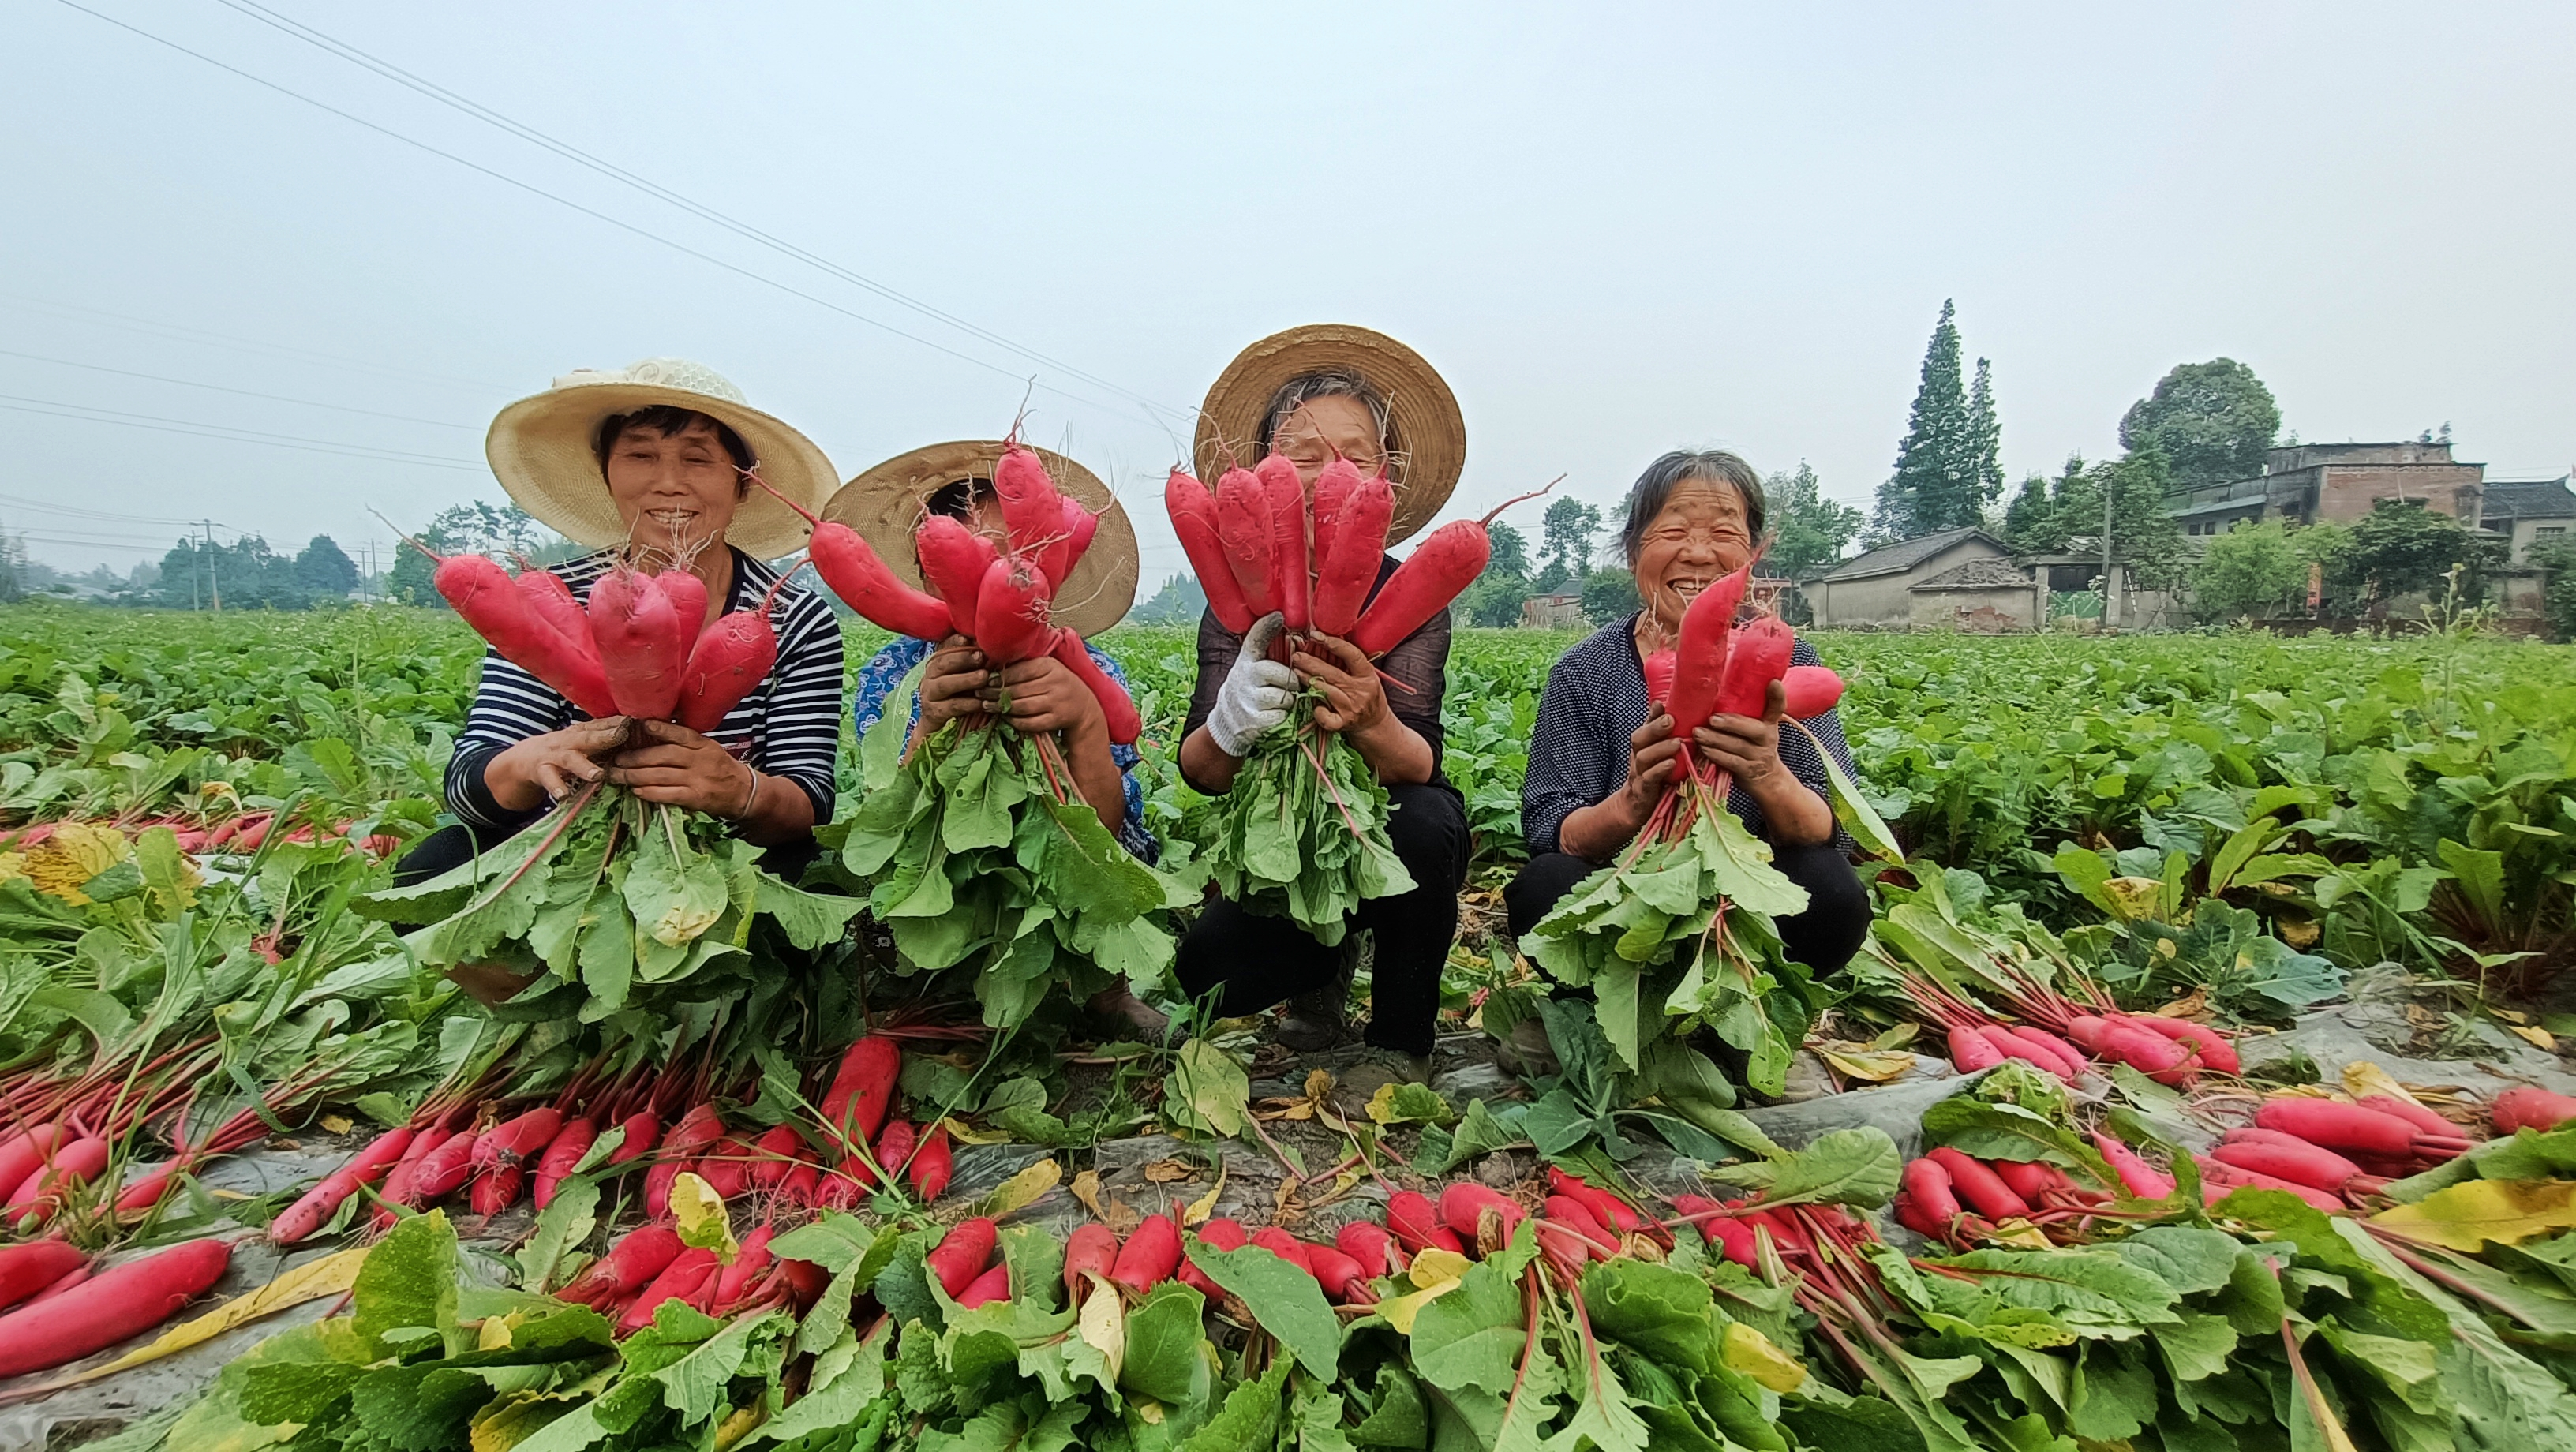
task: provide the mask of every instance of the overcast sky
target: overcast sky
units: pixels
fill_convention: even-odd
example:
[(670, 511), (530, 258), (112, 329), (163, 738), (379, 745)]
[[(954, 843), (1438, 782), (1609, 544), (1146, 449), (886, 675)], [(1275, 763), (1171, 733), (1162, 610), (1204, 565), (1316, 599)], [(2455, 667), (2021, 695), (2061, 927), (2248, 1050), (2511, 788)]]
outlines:
[(350, 5), (268, 0), (279, 15), (970, 326), (940, 320), (641, 194), (215, 0), (80, 0), (9, 0), (5, 220), (0, 235), (0, 522), (60, 566), (157, 558), (186, 519), (296, 547), (317, 532), (357, 549), (456, 501), (501, 497), (480, 456), (491, 414), (562, 372), (668, 353), (704, 361), (815, 438), (845, 476), (919, 443), (1002, 433), (1034, 377), (1032, 433), (1108, 476), (1138, 515), (1147, 590), (1180, 565), (1157, 486), (1209, 381), (1245, 342), (1298, 322), (1354, 321), (1403, 337), (1443, 371), (1464, 404), (1471, 449), (1451, 518), (1563, 474), (1606, 512), (1645, 462), (1674, 445), (1733, 446), (1766, 472), (1812, 461), (1830, 493), (1863, 504), (1888, 472), (1939, 304), (1955, 297), (1968, 355), (1992, 357), (2011, 476), (2115, 450), (2117, 417), (2173, 363), (2227, 355), (2254, 367), (2305, 440), (2392, 439), (2450, 422), (2462, 456), (2505, 478), (2560, 474), (2576, 456), (2576, 6), (2167, 5), (2128, 20), (2096, 7), (1351, 6)]

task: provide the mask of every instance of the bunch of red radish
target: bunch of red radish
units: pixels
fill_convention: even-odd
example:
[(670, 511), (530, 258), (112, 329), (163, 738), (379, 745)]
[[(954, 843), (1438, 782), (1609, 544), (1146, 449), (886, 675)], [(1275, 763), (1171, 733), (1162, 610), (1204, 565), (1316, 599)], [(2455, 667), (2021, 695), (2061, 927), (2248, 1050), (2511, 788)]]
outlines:
[(1649, 702), (1661, 704), (1673, 720), (1672, 736), (1688, 743), (1696, 730), (1720, 714), (1759, 718), (1766, 712), (1769, 687), (1776, 681), (1784, 687), (1784, 718), (1802, 719), (1822, 714), (1837, 705), (1845, 687), (1838, 674), (1822, 666), (1793, 666), (1795, 632), (1775, 615), (1762, 615), (1738, 627), (1735, 620), (1750, 584), (1754, 563), (1747, 564), (1703, 588), (1686, 609), (1676, 643), (1647, 657), (1643, 664)]
[(1908, 972), (1901, 975), (1902, 986), (1924, 1019), (1945, 1030), (1949, 1058), (1960, 1073), (1973, 1073), (1997, 1066), (2007, 1059), (2021, 1060), (2071, 1085), (2091, 1068), (2091, 1059), (2073, 1044), (2041, 1028), (2006, 1024), (1985, 1013), (1979, 1006), (1920, 974)]
[(215, 1239), (190, 1240), (97, 1272), (88, 1255), (52, 1238), (0, 1248), (0, 1307), (10, 1308), (0, 1316), (0, 1379), (62, 1366), (157, 1327), (214, 1286), (229, 1265), (230, 1243)]
[(813, 527), (808, 560), (835, 595), (861, 616), (899, 635), (936, 641), (954, 634), (970, 639), (994, 669), (1050, 654), (1081, 680), (1101, 705), (1112, 741), (1131, 745), (1141, 733), (1141, 719), (1126, 693), (1094, 663), (1078, 634), (1052, 624), (1053, 599), (1082, 560), (1101, 518), (1058, 490), (1036, 453), (1014, 443), (1003, 448), (991, 482), (1007, 528), (1000, 544), (954, 518), (931, 514), (915, 530), (915, 548), (923, 576), (937, 594), (907, 586), (855, 530), (795, 506)]
[(1349, 461), (1337, 458), (1319, 473), (1310, 499), (1293, 463), (1273, 453), (1252, 469), (1228, 468), (1213, 491), (1176, 467), (1167, 479), (1164, 503), (1217, 622), (1238, 637), (1271, 612), (1281, 613), (1289, 636), (1313, 635), (1346, 640), (1372, 659), (1384, 655), (1456, 599), (1485, 569), (1492, 555), (1488, 527), (1500, 511), (1546, 490), (1508, 500), (1479, 520), (1456, 521), (1431, 532), (1405, 559), (1371, 600), (1394, 511), (1393, 487), (1384, 472), (1364, 479)]
[[(2027, 975), (2013, 974), (2015, 987), (2008, 995), (2017, 1011), (2096, 1058), (2129, 1065), (2161, 1084), (2184, 1088), (2194, 1083), (2203, 1068), (2232, 1076), (2241, 1070), (2240, 1058), (2228, 1036), (2206, 1025), (2176, 1017), (2122, 1012), (2098, 991), (2091, 1003), (2077, 1003)], [(1988, 1066), (1959, 1062), (1962, 1071)]]
[[(953, 1147), (944, 1124), (923, 1135), (908, 1121), (893, 1118), (901, 1054), (893, 1039), (871, 1034), (846, 1052), (819, 1100), (824, 1129), (819, 1143), (791, 1122), (748, 1136), (729, 1128), (702, 1076), (664, 1076), (649, 1087), (632, 1079), (600, 1086), (578, 1077), (554, 1102), (510, 1112), (470, 1091), (424, 1104), (411, 1123), (378, 1136), (275, 1219), (267, 1232), (279, 1244), (294, 1244), (318, 1232), (362, 1185), (378, 1185), (377, 1228), (389, 1228), (397, 1208), (422, 1209), (462, 1189), (474, 1214), (490, 1216), (512, 1208), (531, 1189), (536, 1208), (543, 1210), (606, 1130), (620, 1129), (624, 1137), (599, 1168), (610, 1170), (650, 1156), (643, 1183), (644, 1212), (657, 1221), (668, 1214), (672, 1186), (682, 1172), (694, 1173), (727, 1202), (752, 1193), (774, 1208), (852, 1208), (885, 1176), (900, 1176), (924, 1204), (943, 1194), (953, 1174)], [(665, 1118), (678, 1098), (693, 1098), (665, 1131)]]
[(2254, 1125), (2230, 1130), (2212, 1154), (2198, 1158), (2205, 1183), (2228, 1187), (2247, 1185), (2290, 1192), (2325, 1210), (2357, 1205), (2378, 1194), (2390, 1179), (2405, 1177), (2466, 1152), (2472, 1145), (2456, 1125), (2416, 1103), (2386, 1095), (2370, 1095), (2351, 1103), (2305, 1096), (2275, 1096), (2259, 1106)]
[[(2036, 1225), (2091, 1216), (2114, 1202), (2113, 1195), (2078, 1184), (2060, 1168), (2040, 1161), (1984, 1160), (1944, 1145), (1907, 1164), (1892, 1211), (1900, 1224), (1928, 1238), (1964, 1245), (1994, 1234), (1997, 1223), (2013, 1219)], [(2124, 1184), (2132, 1194), (2146, 1196), (2161, 1178), (2121, 1147), (2139, 1177), (2122, 1170)], [(2171, 1182), (2164, 1182), (2158, 1198), (2171, 1193)]]
[[(271, 835), (276, 824), (274, 812), (261, 811), (239, 814), (208, 825), (183, 815), (165, 815), (128, 821), (107, 821), (96, 824), (112, 828), (131, 836), (159, 825), (172, 828), (179, 850), (192, 854), (219, 852), (246, 854), (258, 851)], [(64, 822), (33, 823), (5, 841), (9, 850), (22, 850), (44, 843)], [(369, 836), (360, 844), (366, 852), (379, 857), (389, 855), (400, 848), (400, 839), (383, 833)], [(280, 835), (279, 840), (307, 844), (318, 840), (314, 826), (298, 825)], [(333, 834), (345, 838), (355, 819), (342, 819)]]
[(775, 1258), (769, 1248), (775, 1229), (766, 1223), (744, 1235), (729, 1262), (710, 1249), (685, 1245), (677, 1231), (658, 1222), (629, 1231), (572, 1281), (553, 1293), (557, 1299), (593, 1307), (611, 1318), (621, 1336), (645, 1328), (664, 1304), (676, 1301), (720, 1319), (773, 1306), (791, 1305), (800, 1311), (813, 1305), (828, 1284), (828, 1272), (812, 1262)]
[(2522, 1086), (2499, 1093), (2490, 1106), (2491, 1124), (2498, 1135), (2509, 1135), (2526, 1128), (2543, 1131), (2552, 1130), (2576, 1118), (2576, 1099), (2532, 1086)]

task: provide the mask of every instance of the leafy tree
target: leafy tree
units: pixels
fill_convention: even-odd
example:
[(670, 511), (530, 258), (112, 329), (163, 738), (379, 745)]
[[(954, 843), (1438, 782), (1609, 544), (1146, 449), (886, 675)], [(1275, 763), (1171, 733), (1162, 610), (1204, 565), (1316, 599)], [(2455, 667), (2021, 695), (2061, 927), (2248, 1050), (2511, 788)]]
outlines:
[(1968, 401), (1969, 426), (1977, 496), (1981, 510), (2003, 496), (2004, 481), (2000, 460), (2000, 427), (1992, 386), (1989, 360), (1981, 357), (1977, 361)]
[(2280, 520), (2257, 523), (2242, 522), (2225, 534), (2211, 538), (2191, 574), (2194, 611), (2205, 621), (2225, 621), (2249, 618), (2264, 619), (2303, 613), (2312, 565), (2291, 528)]
[[(540, 566), (576, 557), (585, 551), (552, 533), (515, 505), (495, 505), (479, 500), (442, 509), (415, 538), (442, 554), (463, 551), (487, 554), (515, 566), (519, 558)], [(435, 564), (407, 545), (402, 547), (386, 582), (387, 593), (396, 601), (425, 606), (443, 606), (432, 585)]]
[(1590, 573), (1595, 539), (1603, 525), (1603, 516), (1596, 506), (1571, 497), (1560, 497), (1550, 504), (1543, 517), (1541, 556), (1543, 567), (1537, 581), (1541, 592), (1555, 592), (1568, 581), (1579, 579)]
[(1765, 480), (1764, 490), (1768, 507), (1766, 526), (1774, 537), (1762, 568), (1768, 574), (1795, 579), (1838, 559), (1866, 522), (1862, 510), (1821, 496), (1819, 477), (1805, 459), (1795, 471), (1776, 472)]
[(2563, 540), (2535, 548), (2530, 557), (2532, 563), (2547, 572), (2543, 601), (2543, 609), (2552, 635), (2560, 641), (2576, 641), (2576, 540)]
[[(435, 591), (433, 581), (436, 564), (418, 550), (406, 544), (398, 549), (395, 562), (385, 578), (385, 590), (388, 597), (400, 603), (433, 608), (445, 608), (445, 602)], [(415, 536), (418, 542), (444, 555), (465, 547), (456, 535), (434, 522)]]
[[(2127, 563), (2132, 580), (2146, 589), (2173, 589), (2185, 583), (2192, 554), (2179, 525), (2165, 509), (2165, 498), (2173, 483), (2162, 452), (2150, 447), (2098, 468), (2097, 503), (2107, 493), (2111, 502), (2113, 556)], [(2098, 541), (2098, 521), (2093, 532)]]
[(1607, 625), (1641, 609), (1642, 600), (1631, 572), (1624, 568), (1606, 567), (1593, 572), (1584, 578), (1581, 588), (1581, 607), (1587, 619), (1597, 626)]
[(2444, 588), (2444, 575), (2454, 567), (2465, 567), (2460, 590), (2472, 599), (2483, 593), (2485, 572), (2504, 563), (2504, 542), (2478, 535), (2451, 516), (2431, 510), (2418, 501), (2382, 500), (2364, 517), (2339, 530), (2322, 524), (2307, 531), (2322, 566), (2326, 592), (2341, 613), (2357, 613), (2407, 594), (2429, 594)]
[(2280, 425), (2279, 409), (2270, 391), (2246, 365), (2221, 357), (2206, 363), (2177, 365), (2159, 381), (2150, 397), (2135, 402), (2120, 421), (2119, 436), (2124, 447), (2135, 452), (2152, 446), (2165, 454), (2177, 488), (2234, 481), (2259, 476)]
[(356, 566), (332, 538), (326, 535), (316, 535), (296, 558), (294, 565), (294, 577), (305, 590), (318, 597), (335, 599), (344, 598), (358, 586), (358, 572)]
[(1531, 572), (1526, 537), (1508, 522), (1496, 521), (1487, 530), (1490, 547), (1489, 562), (1483, 575), (1505, 575), (1527, 577)]
[[(1890, 541), (1982, 523), (1984, 506), (1991, 498), (1981, 475), (1978, 436), (1962, 381), (1960, 341), (1952, 303), (1946, 299), (1922, 366), (1921, 377), (1892, 477), (1880, 487), (1872, 530), (1875, 538)], [(2001, 483), (1999, 473), (1992, 484), (1999, 495)]]
[(247, 535), (230, 544), (183, 539), (163, 558), (159, 580), (147, 597), (148, 602), (176, 608), (214, 609), (218, 602), (226, 609), (306, 609), (311, 595), (297, 575), (294, 558), (275, 553), (261, 536)]
[(1527, 541), (1517, 529), (1499, 520), (1488, 529), (1491, 551), (1487, 566), (1455, 603), (1455, 612), (1469, 624), (1487, 627), (1510, 627), (1521, 622), (1523, 604), (1533, 592)]
[(2030, 553), (2060, 553), (2068, 550), (2078, 535), (2098, 539), (2102, 521), (2101, 482), (2097, 471), (2090, 469), (2079, 454), (2070, 454), (2056, 480), (2037, 474), (2027, 476), (2004, 516), (2002, 534), (2015, 549)]
[(1154, 596), (1143, 605), (1135, 607), (1126, 618), (1132, 623), (1157, 625), (1195, 625), (1204, 611), (1206, 602), (1203, 590), (1191, 575), (1176, 573), (1168, 577)]

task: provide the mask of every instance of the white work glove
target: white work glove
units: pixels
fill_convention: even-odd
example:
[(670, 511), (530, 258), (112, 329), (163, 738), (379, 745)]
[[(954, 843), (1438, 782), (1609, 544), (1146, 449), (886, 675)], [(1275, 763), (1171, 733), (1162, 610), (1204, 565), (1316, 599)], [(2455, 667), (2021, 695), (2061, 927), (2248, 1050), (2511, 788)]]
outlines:
[(1276, 611), (1255, 622), (1244, 637), (1241, 653), (1220, 688), (1205, 724), (1212, 740), (1228, 757), (1246, 757), (1253, 741), (1263, 732), (1284, 722), (1299, 690), (1296, 675), (1287, 665), (1266, 659), (1267, 650), (1284, 629), (1284, 616)]

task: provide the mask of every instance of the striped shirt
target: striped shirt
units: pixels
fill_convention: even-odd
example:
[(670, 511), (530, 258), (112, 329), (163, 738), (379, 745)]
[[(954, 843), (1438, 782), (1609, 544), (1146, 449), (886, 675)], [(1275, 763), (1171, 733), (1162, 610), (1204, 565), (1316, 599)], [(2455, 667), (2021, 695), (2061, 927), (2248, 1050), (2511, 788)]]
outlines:
[[(1560, 851), (1559, 832), (1564, 820), (1576, 811), (1607, 799), (1625, 785), (1633, 735), (1649, 719), (1645, 680), (1634, 642), (1634, 614), (1579, 642), (1551, 667), (1534, 725), (1522, 795), (1524, 836), (1532, 856)], [(1803, 719), (1815, 737), (1785, 723), (1778, 736), (1782, 765), (1828, 803), (1832, 800), (1819, 742), (1846, 774), (1857, 779), (1837, 710)], [(1765, 815), (1748, 790), (1732, 786), (1727, 805), (1757, 837), (1765, 834)], [(1794, 644), (1793, 665), (1820, 665), (1819, 652), (1801, 635)], [(1848, 851), (1856, 844), (1837, 825), (1834, 843)]]
[[(818, 591), (791, 586), (779, 590), (770, 609), (779, 640), (778, 660), (768, 676), (733, 708), (710, 737), (761, 771), (790, 782), (809, 795), (817, 824), (831, 820), (835, 801), (835, 760), (839, 742), (843, 646), (837, 618)], [(501, 751), (531, 737), (560, 729), (589, 716), (498, 652), (486, 651), (478, 689), (446, 774), (445, 795), (453, 813), (470, 826), (515, 831), (542, 813), (512, 813), (501, 807), (484, 781), (485, 767)], [(735, 548), (728, 611), (756, 608), (779, 578), (778, 572)], [(550, 568), (585, 605), (592, 583), (608, 572), (618, 556), (612, 549)]]

